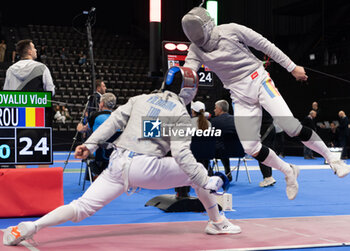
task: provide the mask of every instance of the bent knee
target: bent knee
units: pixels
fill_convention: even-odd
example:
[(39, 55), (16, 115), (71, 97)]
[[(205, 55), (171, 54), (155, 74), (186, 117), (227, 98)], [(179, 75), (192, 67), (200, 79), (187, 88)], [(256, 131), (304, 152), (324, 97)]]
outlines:
[(293, 117), (284, 117), (282, 118), (273, 118), (277, 121), (276, 122), (288, 136), (293, 137), (298, 136), (302, 128), (302, 126), (299, 120)]
[(262, 146), (261, 142), (259, 141), (242, 141), (241, 143), (246, 154), (253, 156), (257, 154), (260, 150)]
[(303, 126), (298, 136), (299, 139), (304, 142), (307, 141), (309, 141), (311, 139), (313, 132), (313, 130), (305, 126)]

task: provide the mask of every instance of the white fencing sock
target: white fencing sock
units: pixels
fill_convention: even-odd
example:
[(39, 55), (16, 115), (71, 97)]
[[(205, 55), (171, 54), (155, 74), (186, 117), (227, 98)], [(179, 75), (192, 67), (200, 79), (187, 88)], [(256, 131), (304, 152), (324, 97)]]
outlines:
[(210, 191), (203, 188), (196, 187), (195, 190), (198, 197), (201, 202), (206, 210), (211, 221), (217, 222), (221, 220), (221, 216), (219, 212), (219, 209), (217, 203), (216, 197), (215, 195), (210, 193)]
[(75, 215), (74, 210), (74, 208), (69, 204), (67, 205), (61, 206), (55, 209), (42, 217), (35, 221), (34, 222), (37, 228), (37, 231), (41, 229), (41, 228), (58, 225), (66, 222), (73, 219)]
[(287, 176), (294, 172), (293, 171), (289, 163), (286, 162), (279, 158), (274, 151), (268, 148), (267, 148), (269, 151), (267, 156), (264, 161), (260, 162), (263, 164), (267, 166), (269, 166), (279, 170), (285, 174)]
[(312, 132), (311, 138), (307, 141), (302, 141), (302, 142), (305, 146), (318, 153), (325, 158), (328, 163), (337, 160), (337, 159), (328, 148), (319, 136), (313, 131)]

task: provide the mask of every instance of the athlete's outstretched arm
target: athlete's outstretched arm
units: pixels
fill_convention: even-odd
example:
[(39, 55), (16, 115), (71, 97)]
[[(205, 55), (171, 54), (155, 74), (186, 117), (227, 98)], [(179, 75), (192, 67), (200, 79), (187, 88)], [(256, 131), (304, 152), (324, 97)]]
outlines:
[(111, 114), (109, 118), (100, 126), (97, 129), (86, 141), (83, 145), (92, 153), (98, 148), (97, 144), (106, 142), (118, 129), (122, 131), (128, 122), (132, 109), (134, 102), (134, 98), (130, 98), (126, 104), (119, 107), (113, 112)]
[(296, 79), (297, 80), (306, 81), (308, 79), (308, 75), (307, 77), (304, 67), (300, 66), (296, 66), (292, 72), (291, 73)]

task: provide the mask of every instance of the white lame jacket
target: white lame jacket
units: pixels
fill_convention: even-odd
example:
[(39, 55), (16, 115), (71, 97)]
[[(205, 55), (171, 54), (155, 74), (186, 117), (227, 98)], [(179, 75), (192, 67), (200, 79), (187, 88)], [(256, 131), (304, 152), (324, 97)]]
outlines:
[(84, 144), (92, 153), (98, 148), (97, 143), (102, 143), (106, 141), (119, 129), (124, 131), (114, 143), (118, 148), (122, 148), (137, 153), (153, 156), (164, 157), (170, 151), (182, 170), (186, 173), (195, 184), (202, 187), (207, 183), (209, 178), (205, 169), (199, 162), (198, 164), (190, 149), (191, 138), (174, 140), (170, 137), (150, 138), (145, 138), (143, 134), (144, 130), (143, 120), (148, 118), (150, 111), (156, 111), (158, 114), (157, 118), (151, 118), (155, 121), (158, 117), (162, 123), (177, 124), (184, 124), (191, 123), (190, 117), (183, 102), (173, 93), (166, 91), (163, 93), (157, 93), (145, 95), (141, 95), (130, 98), (126, 104), (119, 107), (110, 116), (87, 140)]
[(219, 33), (219, 39), (216, 47), (213, 51), (207, 52), (203, 51), (199, 47), (192, 43), (190, 46), (188, 55), (186, 59), (184, 67), (189, 67), (196, 71), (204, 64), (209, 67), (212, 71), (216, 73), (223, 83), (225, 87), (229, 87), (229, 86), (253, 73), (262, 66), (262, 62), (250, 51), (248, 47), (251, 47), (266, 54), (283, 67), (290, 73), (296, 66), (294, 62), (278, 48), (276, 46), (261, 35), (253, 30), (242, 25), (231, 23), (229, 24), (225, 24), (214, 27), (215, 31)]

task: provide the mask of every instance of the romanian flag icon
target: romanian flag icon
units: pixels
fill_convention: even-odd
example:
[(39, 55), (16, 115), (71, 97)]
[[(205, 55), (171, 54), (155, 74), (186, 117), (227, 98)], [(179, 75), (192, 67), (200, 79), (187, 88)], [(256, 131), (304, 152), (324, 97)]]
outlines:
[(270, 78), (269, 78), (264, 82), (262, 84), (264, 88), (270, 96), (272, 98), (277, 97), (275, 96), (280, 96), (279, 92), (278, 91), (275, 87)]
[(23, 107), (19, 107), (18, 110), (18, 115), (19, 119), (18, 126), (21, 127), (45, 127), (45, 108), (41, 108)]

